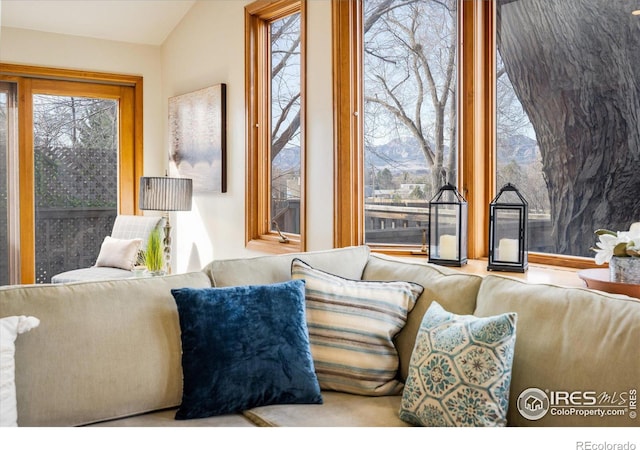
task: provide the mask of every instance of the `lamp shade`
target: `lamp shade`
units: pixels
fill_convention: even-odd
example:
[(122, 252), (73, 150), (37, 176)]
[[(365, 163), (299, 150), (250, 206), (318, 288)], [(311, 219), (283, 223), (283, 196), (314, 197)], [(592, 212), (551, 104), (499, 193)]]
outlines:
[(186, 211), (191, 210), (192, 204), (192, 180), (187, 178), (173, 178), (165, 176), (166, 177), (141, 177), (140, 181), (139, 202), (139, 209), (144, 210), (171, 211)]

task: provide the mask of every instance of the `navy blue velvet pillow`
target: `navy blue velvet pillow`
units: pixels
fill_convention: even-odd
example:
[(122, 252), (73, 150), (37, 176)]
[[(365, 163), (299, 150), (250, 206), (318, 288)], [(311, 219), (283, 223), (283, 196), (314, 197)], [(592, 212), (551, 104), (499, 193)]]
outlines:
[(305, 309), (305, 281), (295, 280), (276, 284), (221, 288), (175, 289), (171, 291), (177, 304), (181, 329), (183, 378), (183, 392), (182, 403), (174, 418), (181, 420), (235, 413), (255, 407), (274, 404), (323, 403), (310, 349)]

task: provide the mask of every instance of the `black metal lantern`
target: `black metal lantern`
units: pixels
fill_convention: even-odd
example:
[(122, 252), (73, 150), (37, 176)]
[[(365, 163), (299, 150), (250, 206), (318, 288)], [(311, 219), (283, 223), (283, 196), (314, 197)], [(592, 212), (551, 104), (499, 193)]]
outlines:
[(453, 185), (449, 183), (442, 187), (429, 203), (429, 262), (447, 266), (460, 266), (467, 263), (467, 234), (468, 206), (466, 201)]
[(528, 204), (515, 186), (508, 182), (500, 190), (489, 206), (489, 240), (488, 245), (489, 251), (488, 270), (501, 271), (526, 272), (528, 264), (528, 237), (527, 228)]

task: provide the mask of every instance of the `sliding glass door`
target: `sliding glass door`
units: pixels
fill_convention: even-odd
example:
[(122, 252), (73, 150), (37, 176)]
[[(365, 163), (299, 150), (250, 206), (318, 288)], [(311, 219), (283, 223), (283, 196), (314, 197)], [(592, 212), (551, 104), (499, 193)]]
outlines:
[(31, 80), (31, 135), (32, 163), (27, 166), (32, 172), (33, 185), (31, 190), (34, 229), (30, 236), (34, 244), (33, 276), (36, 283), (48, 283), (55, 274), (70, 270), (94, 265), (104, 237), (110, 234), (118, 210), (119, 172), (122, 149), (132, 139), (123, 131), (122, 116), (130, 116), (131, 105), (125, 87), (45, 80)]
[(35, 211), (35, 260), (36, 282), (49, 282), (53, 275), (64, 271), (93, 265), (105, 235), (109, 235), (117, 213), (118, 175), (118, 119), (119, 101), (115, 99), (63, 95), (33, 94), (34, 179)]
[(81, 82), (36, 77), (4, 76), (0, 73), (0, 198), (0, 285), (20, 283), (48, 283), (54, 275), (69, 270), (93, 266), (96, 260), (104, 237), (110, 234), (116, 214), (136, 214), (136, 188), (142, 165), (141, 146), (141, 113), (136, 114), (136, 84), (128, 85), (87, 81)]
[(12, 126), (14, 122), (12, 114), (13, 114), (15, 102), (15, 90), (11, 84), (0, 82), (0, 285), (4, 285), (9, 283), (11, 267), (10, 260), (10, 253), (9, 200), (8, 175), (10, 170), (8, 149), (10, 140), (14, 137)]

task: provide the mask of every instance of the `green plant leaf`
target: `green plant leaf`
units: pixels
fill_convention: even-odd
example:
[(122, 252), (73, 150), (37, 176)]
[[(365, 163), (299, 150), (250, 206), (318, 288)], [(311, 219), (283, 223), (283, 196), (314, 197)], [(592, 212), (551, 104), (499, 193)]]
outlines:
[(613, 250), (613, 256), (623, 257), (627, 256), (627, 243), (622, 242), (616, 245)]
[(162, 239), (162, 231), (157, 228), (151, 232), (149, 236), (145, 253), (145, 264), (148, 270), (154, 272), (164, 269), (164, 247)]
[(617, 233), (606, 229), (597, 229), (594, 233), (600, 236), (601, 235), (609, 234), (607, 235), (617, 236)]

